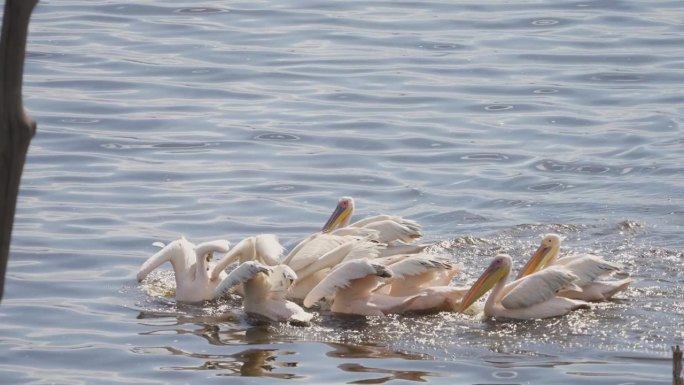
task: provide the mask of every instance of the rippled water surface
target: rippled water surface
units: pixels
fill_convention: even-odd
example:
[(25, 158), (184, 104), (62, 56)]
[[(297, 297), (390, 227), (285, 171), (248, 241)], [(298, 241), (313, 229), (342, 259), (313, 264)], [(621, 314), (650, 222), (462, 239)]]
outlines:
[[(141, 2), (43, 0), (33, 12), (25, 70), (25, 105), (40, 127), (28, 153), (19, 200), (5, 294), (0, 310), (0, 375), (3, 384), (237, 383), (292, 382), (307, 383), (564, 384), (671, 384), (670, 345), (683, 343), (684, 297), (684, 107), (684, 4), (680, 1), (359, 1)], [(195, 241), (225, 237), (234, 243), (256, 233), (276, 233), (287, 247), (320, 228), (341, 195), (355, 196), (359, 216), (392, 212), (421, 222), (428, 240), (439, 244), (433, 251), (465, 265), (456, 283), (470, 283), (497, 252), (508, 251), (519, 265), (535, 247), (541, 234), (553, 231), (567, 236), (567, 250), (596, 252), (621, 263), (637, 282), (614, 300), (561, 318), (537, 321), (499, 322), (450, 313), (394, 316), (386, 319), (339, 319), (319, 312), (310, 327), (252, 325), (233, 301), (185, 307), (160, 293), (149, 293), (135, 283), (134, 273), (155, 247), (183, 235)], [(168, 281), (169, 270), (156, 275)]]

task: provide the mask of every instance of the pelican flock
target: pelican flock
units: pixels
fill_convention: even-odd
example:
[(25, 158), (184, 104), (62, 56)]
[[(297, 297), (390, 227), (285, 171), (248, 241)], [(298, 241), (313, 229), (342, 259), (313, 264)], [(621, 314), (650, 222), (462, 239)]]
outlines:
[[(174, 273), (176, 302), (201, 303), (227, 298), (240, 298), (245, 314), (276, 322), (287, 322), (299, 325), (309, 324), (315, 317), (316, 312), (364, 316), (385, 316), (389, 314), (411, 313), (415, 314), (445, 312), (463, 313), (490, 291), (482, 312), (483, 316), (498, 319), (533, 319), (562, 316), (574, 310), (590, 308), (590, 302), (610, 300), (614, 295), (626, 289), (634, 281), (630, 278), (612, 280), (611, 275), (622, 270), (620, 265), (591, 254), (572, 254), (559, 258), (562, 235), (545, 234), (540, 245), (513, 280), (509, 281), (513, 267), (513, 259), (508, 254), (497, 255), (477, 280), (470, 286), (453, 284), (463, 266), (450, 256), (435, 255), (426, 243), (416, 243), (423, 237), (422, 228), (417, 222), (393, 215), (379, 215), (351, 222), (355, 207), (353, 197), (341, 197), (322, 229), (306, 237), (287, 253), (274, 234), (263, 234), (245, 238), (232, 248), (227, 240), (216, 240), (195, 244), (183, 238), (171, 242), (146, 260), (136, 275), (140, 283), (154, 270), (166, 262), (170, 263)], [(225, 254), (217, 262), (212, 260), (215, 253)]]

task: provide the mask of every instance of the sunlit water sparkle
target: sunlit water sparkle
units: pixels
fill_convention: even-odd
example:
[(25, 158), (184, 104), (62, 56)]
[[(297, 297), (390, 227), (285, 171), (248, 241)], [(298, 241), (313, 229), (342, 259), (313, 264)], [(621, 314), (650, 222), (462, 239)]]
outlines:
[[(358, 384), (428, 382), (438, 384), (671, 384), (670, 345), (684, 343), (684, 237), (684, 143), (682, 126), (684, 73), (684, 4), (674, 1), (328, 2), (122, 2), (41, 0), (31, 20), (24, 84), (25, 105), (40, 127), (29, 151), (18, 204), (5, 296), (0, 307), (0, 372), (3, 384), (93, 384), (226, 383), (297, 382)], [(134, 275), (141, 263), (156, 250), (155, 241), (168, 242), (183, 235), (196, 242), (223, 237), (234, 243), (256, 233), (276, 233), (287, 247), (320, 228), (340, 195), (354, 195), (360, 216), (392, 212), (421, 222), (434, 252), (464, 265), (454, 284), (471, 284), (494, 255), (505, 251), (520, 266), (546, 232), (566, 235), (565, 250), (597, 253), (622, 264), (636, 283), (614, 300), (555, 319), (527, 321), (482, 320), (477, 314), (396, 315), (385, 319), (339, 318), (318, 310), (311, 326), (258, 325), (242, 312), (236, 299), (198, 305), (179, 305), (172, 299), (173, 281), (169, 269), (155, 273), (146, 285), (137, 285)]]

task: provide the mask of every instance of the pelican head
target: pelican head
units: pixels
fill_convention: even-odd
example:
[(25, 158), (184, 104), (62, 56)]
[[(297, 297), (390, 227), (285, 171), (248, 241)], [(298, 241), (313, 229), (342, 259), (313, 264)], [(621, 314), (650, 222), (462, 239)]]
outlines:
[(288, 291), (296, 279), (297, 275), (293, 269), (286, 265), (280, 264), (272, 268), (273, 270), (271, 274), (272, 278), (271, 280), (272, 290), (284, 291)]
[(552, 262), (557, 256), (559, 252), (561, 243), (564, 238), (557, 234), (548, 234), (543, 236), (539, 247), (521, 270), (516, 278), (516, 280), (540, 270)]
[(345, 196), (339, 199), (338, 203), (334, 211), (331, 215), (328, 220), (323, 227), (321, 231), (325, 233), (329, 232), (333, 230), (338, 227), (343, 227), (349, 224), (352, 214), (354, 210), (354, 202), (353, 198)]
[(506, 278), (509, 274), (511, 269), (512, 263), (511, 257), (505, 254), (501, 254), (496, 256), (489, 266), (473, 285), (463, 298), (460, 306), (457, 312), (463, 312), (501, 280)]

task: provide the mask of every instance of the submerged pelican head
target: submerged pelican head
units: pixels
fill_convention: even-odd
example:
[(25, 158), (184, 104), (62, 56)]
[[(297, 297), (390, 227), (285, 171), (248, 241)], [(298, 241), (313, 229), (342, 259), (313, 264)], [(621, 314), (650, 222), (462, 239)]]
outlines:
[(331, 215), (328, 220), (323, 227), (321, 231), (326, 233), (331, 231), (338, 227), (342, 227), (346, 226), (349, 222), (351, 218), (352, 214), (354, 210), (354, 202), (353, 198), (345, 196), (339, 199), (338, 203), (334, 211)]
[(557, 256), (559, 252), (561, 243), (564, 238), (557, 234), (548, 234), (543, 237), (540, 245), (526, 264), (521, 270), (515, 279), (519, 279), (540, 270), (551, 263)]
[(509, 274), (511, 269), (512, 263), (511, 257), (505, 254), (501, 254), (496, 256), (489, 266), (473, 285), (463, 298), (458, 311), (463, 312), (488, 291), (498, 282), (502, 279), (505, 279)]

